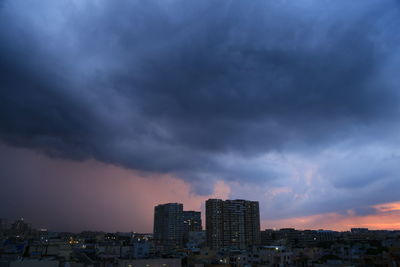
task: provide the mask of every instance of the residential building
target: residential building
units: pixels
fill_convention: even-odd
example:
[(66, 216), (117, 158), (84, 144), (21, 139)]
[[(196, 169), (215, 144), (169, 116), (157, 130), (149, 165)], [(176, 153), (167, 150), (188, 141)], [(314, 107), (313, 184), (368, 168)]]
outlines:
[(183, 211), (183, 215), (184, 233), (193, 232), (198, 232), (202, 231), (202, 227), (201, 212), (197, 211)]
[(228, 200), (224, 201), (220, 199), (210, 199), (206, 201), (206, 219), (207, 241), (208, 246), (214, 249), (224, 248), (247, 249), (252, 246), (259, 245), (260, 243), (260, 226), (259, 203), (255, 201), (241, 200)]
[(155, 207), (154, 212), (154, 239), (157, 243), (161, 245), (167, 250), (182, 247), (183, 243), (183, 204), (177, 203), (169, 203), (165, 204), (161, 204)]

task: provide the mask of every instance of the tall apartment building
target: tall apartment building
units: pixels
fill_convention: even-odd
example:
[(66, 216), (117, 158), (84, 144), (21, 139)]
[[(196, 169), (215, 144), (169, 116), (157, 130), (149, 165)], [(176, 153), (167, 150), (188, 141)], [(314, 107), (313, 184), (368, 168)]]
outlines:
[(247, 249), (249, 246), (260, 245), (260, 226), (259, 203), (255, 201), (239, 200), (228, 200), (224, 201), (220, 199), (210, 199), (206, 201), (206, 220), (207, 242), (210, 247), (214, 249), (225, 248), (230, 247), (228, 248)]
[(154, 238), (156, 242), (164, 247), (164, 249), (172, 249), (182, 247), (183, 243), (183, 235), (184, 231), (183, 226), (183, 204), (175, 203), (168, 203), (166, 204), (157, 205), (154, 210), (154, 229), (153, 227)]
[(202, 231), (202, 229), (201, 212), (195, 211), (183, 211), (183, 236), (184, 244), (185, 244), (190, 241), (189, 240), (190, 234), (192, 232), (198, 232)]
[(192, 232), (197, 232), (202, 231), (202, 227), (201, 212), (197, 211), (183, 211), (183, 217), (184, 231), (185, 233)]
[(210, 248), (217, 249), (223, 247), (223, 235), (224, 231), (223, 216), (223, 207), (224, 201), (220, 199), (208, 199), (206, 202), (206, 238), (207, 244)]

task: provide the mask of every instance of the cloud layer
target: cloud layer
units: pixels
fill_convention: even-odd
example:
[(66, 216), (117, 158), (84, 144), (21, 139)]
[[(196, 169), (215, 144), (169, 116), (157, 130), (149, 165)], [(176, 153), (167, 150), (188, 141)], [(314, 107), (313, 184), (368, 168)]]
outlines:
[(189, 182), (197, 194), (210, 195), (217, 180), (223, 180), (231, 186), (231, 196), (258, 199), (263, 203), (265, 218), (281, 219), (330, 212), (345, 213), (349, 208), (363, 214), (373, 212), (368, 206), (397, 200), (399, 153), (397, 120), (399, 113), (398, 77), (399, 61), (399, 2), (392, 0), (337, 1), (333, 0), (265, 1), (238, 2), (232, 1), (202, 1), (198, 3), (183, 1), (84, 1), (2, 1), (0, 8), (0, 139), (8, 145), (29, 148), (58, 159), (83, 161), (91, 159), (150, 174), (170, 175)]

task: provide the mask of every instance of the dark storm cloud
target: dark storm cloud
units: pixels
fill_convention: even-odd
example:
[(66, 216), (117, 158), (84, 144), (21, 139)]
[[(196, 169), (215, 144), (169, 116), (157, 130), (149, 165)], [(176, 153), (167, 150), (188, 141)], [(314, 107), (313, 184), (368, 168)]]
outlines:
[[(344, 139), (358, 138), (360, 126), (366, 129), (361, 135), (369, 139), (377, 125), (393, 120), (398, 114), (398, 100), (396, 88), (384, 78), (396, 69), (392, 60), (398, 53), (398, 15), (395, 1), (371, 1), (298, 1), (290, 4), (284, 1), (224, 2), (123, 2), (49, 3), (36, 6), (31, 2), (5, 1), (0, 12), (0, 99), (0, 132), (2, 140), (10, 144), (42, 150), (50, 155), (76, 159), (92, 158), (144, 171), (179, 173), (182, 178), (194, 180), (216, 176), (236, 180), (275, 180), (283, 171), (244, 167), (245, 164), (224, 166), (219, 157), (226, 154), (254, 157), (273, 151), (286, 151), (324, 146)], [(26, 8), (33, 8), (37, 13), (27, 15)]]

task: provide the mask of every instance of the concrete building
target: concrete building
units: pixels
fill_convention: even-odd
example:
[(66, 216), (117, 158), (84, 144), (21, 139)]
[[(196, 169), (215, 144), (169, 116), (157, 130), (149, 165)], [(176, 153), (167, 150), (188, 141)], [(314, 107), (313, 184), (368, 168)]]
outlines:
[(184, 233), (193, 232), (198, 232), (202, 231), (202, 227), (201, 212), (197, 211), (183, 211), (183, 215)]
[(129, 260), (120, 259), (118, 263), (118, 266), (123, 267), (181, 267), (182, 265), (182, 260), (180, 259), (165, 258), (162, 258), (158, 259), (149, 259)]
[(186, 244), (186, 248), (190, 249), (193, 251), (197, 251), (205, 244), (206, 240), (206, 235), (205, 231), (201, 231), (197, 232), (189, 232), (188, 239)]
[(223, 213), (223, 205), (224, 201), (220, 199), (208, 199), (206, 202), (206, 236), (207, 244), (210, 248), (214, 249), (218, 249), (223, 247), (223, 232), (224, 228)]
[(243, 249), (247, 249), (252, 246), (259, 245), (260, 243), (260, 226), (259, 203), (255, 201), (239, 200), (228, 200), (224, 201), (220, 199), (210, 199), (206, 201), (206, 220), (207, 242), (208, 246), (214, 249), (226, 248)]
[(197, 233), (202, 232), (202, 227), (201, 212), (195, 211), (183, 211), (183, 238), (184, 246), (187, 246), (189, 241), (189, 237), (190, 233)]
[(289, 250), (282, 246), (263, 246), (258, 248), (260, 262), (259, 266), (271, 267), (278, 266), (294, 266), (293, 263), (293, 252)]
[(168, 203), (156, 206), (154, 212), (154, 240), (159, 244), (166, 250), (182, 247), (183, 243), (183, 204), (175, 203)]
[(268, 245), (272, 245), (274, 243), (275, 237), (275, 231), (272, 229), (266, 229), (262, 231), (261, 232), (260, 234), (261, 240), (260, 244), (264, 246)]
[(55, 260), (45, 260), (33, 259), (29, 259), (27, 260), (18, 260), (11, 262), (9, 266), (12, 267), (59, 267), (60, 265), (59, 261)]
[(140, 238), (133, 238), (132, 243), (132, 257), (136, 259), (145, 258), (146, 258), (149, 256), (150, 250), (150, 242), (147, 241), (147, 240)]

